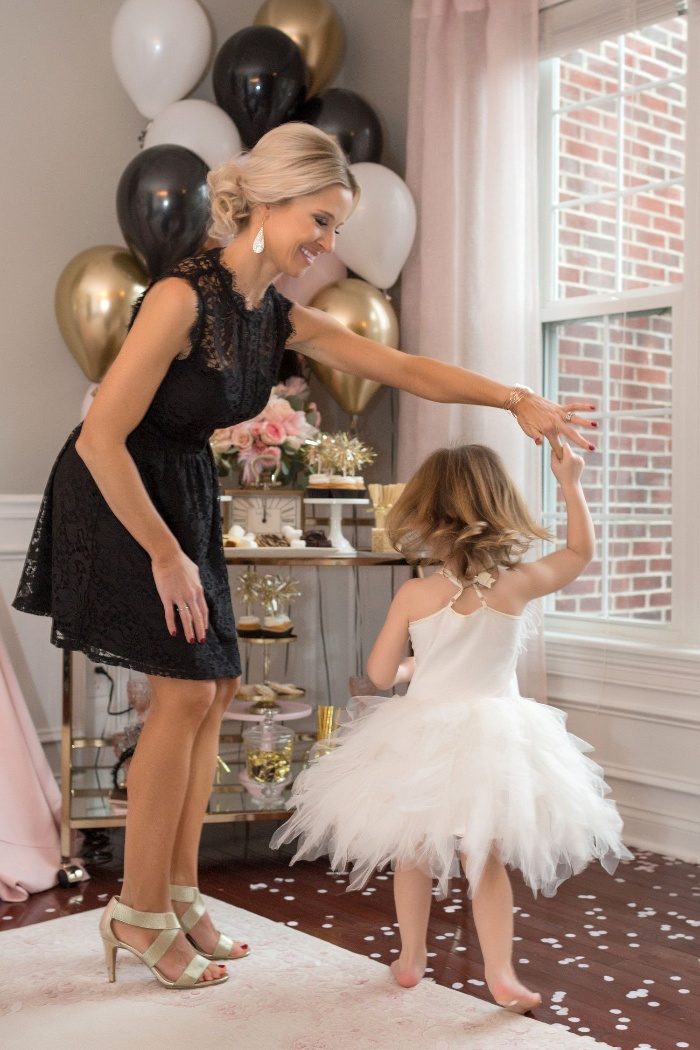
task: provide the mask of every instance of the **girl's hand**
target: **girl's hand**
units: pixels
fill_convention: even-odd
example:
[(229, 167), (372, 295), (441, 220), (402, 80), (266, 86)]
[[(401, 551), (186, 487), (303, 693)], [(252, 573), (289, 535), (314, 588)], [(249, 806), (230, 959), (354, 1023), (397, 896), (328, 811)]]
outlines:
[(177, 635), (177, 619), (179, 616), (185, 636), (189, 642), (204, 642), (208, 625), (208, 610), (200, 580), (198, 566), (180, 550), (164, 558), (152, 561), (152, 570), (157, 590), (163, 604), (166, 624), (172, 636)]
[(550, 464), (552, 472), (561, 486), (564, 487), (568, 484), (574, 484), (580, 479), (584, 465), (584, 461), (582, 457), (574, 453), (569, 445), (565, 443), (562, 446), (562, 457), (558, 458), (554, 449), (552, 450)]
[(594, 421), (582, 417), (577, 413), (594, 410), (595, 406), (587, 403), (570, 403), (560, 406), (534, 393), (529, 392), (522, 397), (515, 407), (514, 414), (524, 433), (533, 439), (538, 446), (547, 438), (558, 460), (562, 458), (564, 445), (561, 440), (562, 435), (588, 451), (594, 451), (594, 446), (577, 432), (576, 427), (596, 428), (598, 424)]

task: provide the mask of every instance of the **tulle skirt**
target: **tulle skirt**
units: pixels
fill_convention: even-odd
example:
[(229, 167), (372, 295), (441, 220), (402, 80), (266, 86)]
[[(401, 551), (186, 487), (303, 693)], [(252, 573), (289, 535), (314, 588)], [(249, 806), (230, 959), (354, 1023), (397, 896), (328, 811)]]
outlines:
[(564, 713), (528, 698), (506, 696), (463, 700), (365, 697), (352, 699), (348, 709), (349, 719), (336, 733), (332, 750), (313, 759), (297, 778), (288, 806), (294, 814), (272, 837), (272, 848), (299, 838), (293, 861), (328, 855), (334, 870), (352, 870), (349, 889), (360, 889), (376, 869), (418, 867), (438, 881), (439, 896), (445, 896), (460, 855), (472, 894), (491, 851), (507, 865), (520, 870), (533, 891), (552, 897), (561, 882), (596, 858), (612, 874), (619, 859), (632, 857), (621, 841), (622, 821), (603, 781), (601, 768), (585, 755), (592, 747), (566, 731)]

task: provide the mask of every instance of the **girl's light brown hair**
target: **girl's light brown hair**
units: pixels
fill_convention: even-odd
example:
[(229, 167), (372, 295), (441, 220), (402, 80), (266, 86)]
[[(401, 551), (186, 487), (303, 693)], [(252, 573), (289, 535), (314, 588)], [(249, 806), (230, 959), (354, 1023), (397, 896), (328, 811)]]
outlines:
[(491, 449), (483, 445), (471, 444), (457, 447), (439, 449), (428, 457), (408, 483), (401, 496), (388, 515), (386, 526), (391, 542), (410, 562), (425, 561), (430, 564), (449, 560), (459, 577), (471, 577), (490, 567), (515, 567), (537, 539), (551, 539), (550, 534), (533, 520), (517, 488), (508, 474), (499, 456)]

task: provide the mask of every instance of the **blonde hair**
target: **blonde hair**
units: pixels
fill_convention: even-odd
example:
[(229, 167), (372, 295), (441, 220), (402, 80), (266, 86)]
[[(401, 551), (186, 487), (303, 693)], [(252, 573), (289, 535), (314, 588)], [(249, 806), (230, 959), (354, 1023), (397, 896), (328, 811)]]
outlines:
[(334, 184), (340, 184), (352, 192), (355, 205), (361, 191), (344, 152), (328, 135), (311, 125), (291, 122), (280, 126), (265, 134), (242, 160), (233, 160), (212, 170), (208, 176), (212, 220), (209, 229), (210, 236), (227, 244), (247, 225), (253, 210), (259, 204), (284, 204), (297, 197), (316, 193)]
[(413, 476), (387, 517), (387, 529), (391, 542), (411, 562), (426, 561), (430, 564), (449, 560), (460, 577), (470, 577), (489, 567), (515, 567), (536, 539), (552, 539), (549, 533), (535, 523), (500, 458), (493, 450), (483, 445), (472, 444), (438, 450), (430, 455)]

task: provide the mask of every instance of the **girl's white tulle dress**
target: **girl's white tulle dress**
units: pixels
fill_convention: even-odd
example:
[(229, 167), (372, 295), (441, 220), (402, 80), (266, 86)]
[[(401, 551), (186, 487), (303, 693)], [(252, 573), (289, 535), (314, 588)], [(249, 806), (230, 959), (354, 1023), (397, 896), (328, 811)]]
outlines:
[(328, 855), (335, 870), (353, 869), (349, 889), (360, 888), (378, 867), (419, 867), (438, 880), (439, 896), (445, 896), (460, 853), (465, 856), (465, 869), (472, 893), (489, 852), (494, 848), (504, 863), (520, 870), (533, 891), (552, 896), (561, 882), (596, 858), (612, 874), (620, 858), (632, 858), (620, 839), (622, 822), (601, 775), (602, 769), (583, 754), (592, 747), (566, 731), (564, 713), (519, 694), (515, 669), (526, 631), (527, 616), (511, 616), (490, 607), (475, 584), (482, 605), (470, 614), (460, 614), (451, 607), (462, 592), (463, 585), (445, 571), (459, 589), (446, 608), (409, 624), (416, 669), (405, 697), (355, 697), (348, 706), (349, 720), (336, 732), (334, 749), (316, 759), (297, 777), (288, 807), (295, 812), (271, 839), (273, 848), (299, 837), (294, 861)]

